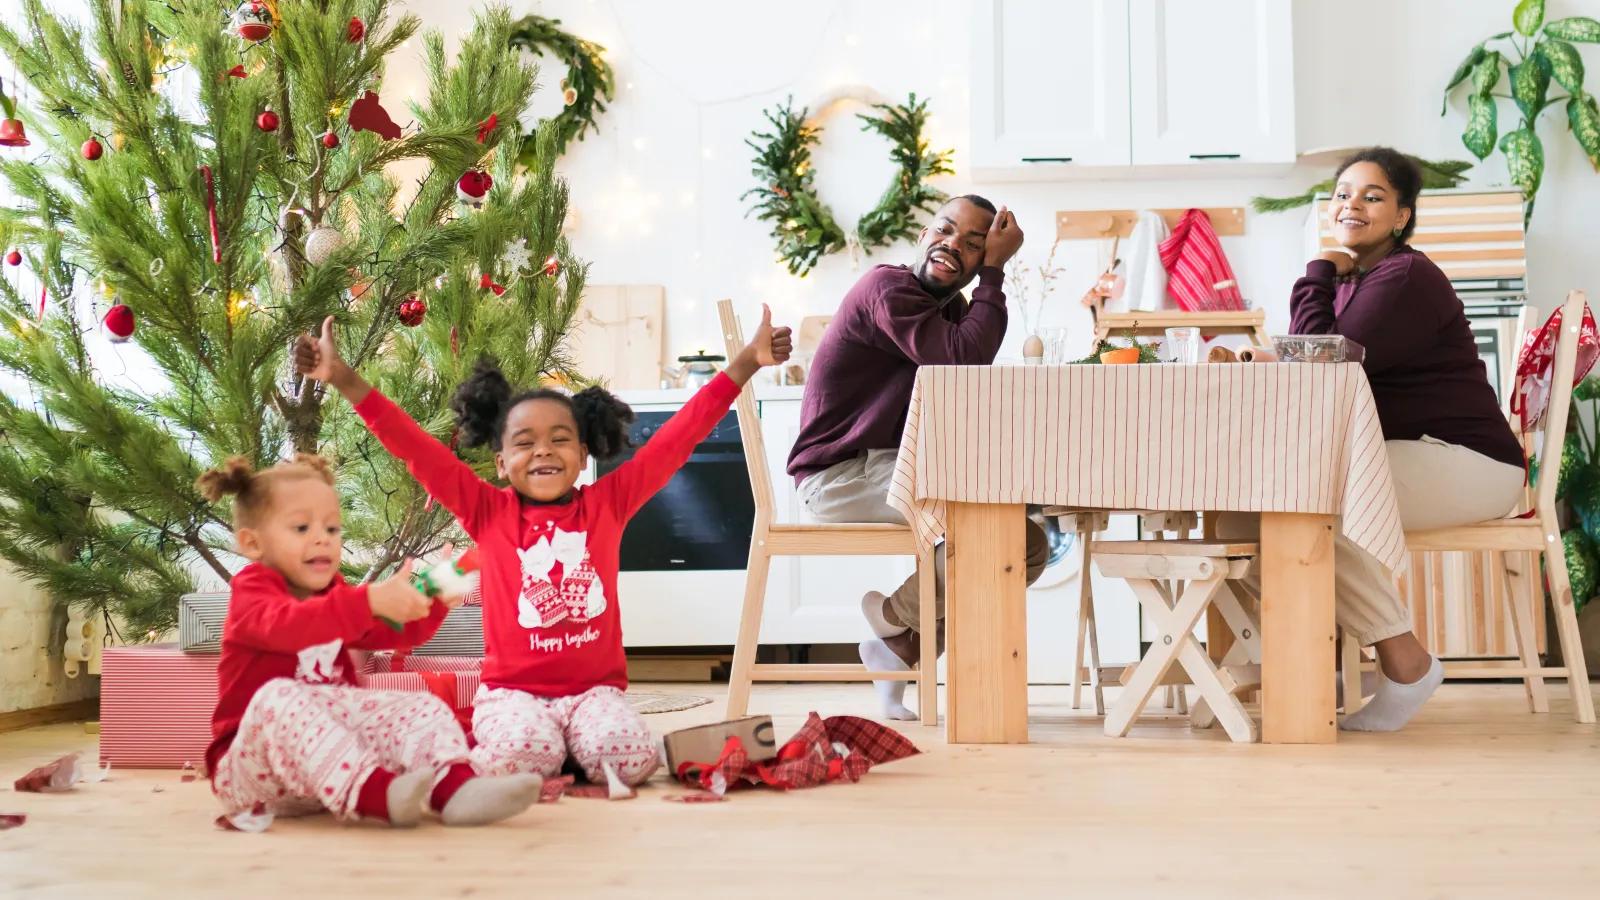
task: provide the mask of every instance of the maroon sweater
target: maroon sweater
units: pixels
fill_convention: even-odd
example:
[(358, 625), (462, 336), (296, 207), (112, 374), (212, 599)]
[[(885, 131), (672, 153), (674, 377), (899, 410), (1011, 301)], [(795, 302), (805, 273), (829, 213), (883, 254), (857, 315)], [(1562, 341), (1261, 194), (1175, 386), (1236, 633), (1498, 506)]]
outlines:
[(1520, 467), (1525, 464), (1522, 450), (1499, 406), (1476, 347), (1463, 306), (1445, 274), (1422, 253), (1403, 245), (1359, 278), (1337, 283), (1333, 262), (1313, 259), (1292, 290), (1292, 334), (1340, 334), (1365, 347), (1365, 366), (1385, 440), (1417, 440), (1425, 436), (1467, 448), (1498, 461)]
[(797, 481), (868, 450), (898, 448), (907, 415), (917, 368), (923, 365), (989, 365), (997, 354), (1007, 326), (1002, 269), (981, 267), (970, 304), (957, 293), (942, 305), (920, 285), (907, 267), (879, 265), (862, 277), (846, 295), (832, 319), (811, 364), (802, 405), (800, 432), (788, 459), (788, 471)]

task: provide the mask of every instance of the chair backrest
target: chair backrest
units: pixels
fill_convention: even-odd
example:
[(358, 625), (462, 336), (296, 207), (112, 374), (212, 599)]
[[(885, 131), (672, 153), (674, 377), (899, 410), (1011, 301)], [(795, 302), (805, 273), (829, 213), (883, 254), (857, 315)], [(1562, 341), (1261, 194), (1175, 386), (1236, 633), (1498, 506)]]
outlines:
[[(775, 502), (759, 415), (754, 394), (754, 379), (745, 385), (738, 398), (736, 408), (745, 458), (753, 495), (757, 528), (768, 526), (775, 521)], [(743, 348), (745, 342), (739, 320), (735, 314), (731, 299), (717, 301), (728, 359), (732, 361)]]
[(1562, 309), (1562, 320), (1552, 367), (1550, 395), (1544, 416), (1544, 432), (1540, 457), (1540, 476), (1537, 488), (1536, 506), (1542, 512), (1554, 510), (1555, 494), (1564, 446), (1576, 364), (1580, 330), (1586, 308), (1585, 292), (1574, 290), (1569, 293)]
[[(1417, 204), (1418, 221), (1416, 233), (1407, 241), (1435, 263), (1452, 280), (1518, 281), (1525, 278), (1526, 271), (1523, 196), (1517, 191), (1486, 192), (1453, 190), (1431, 191), (1422, 192)], [(1336, 249), (1338, 245), (1328, 224), (1325, 199), (1316, 200), (1319, 236), (1322, 249)]]

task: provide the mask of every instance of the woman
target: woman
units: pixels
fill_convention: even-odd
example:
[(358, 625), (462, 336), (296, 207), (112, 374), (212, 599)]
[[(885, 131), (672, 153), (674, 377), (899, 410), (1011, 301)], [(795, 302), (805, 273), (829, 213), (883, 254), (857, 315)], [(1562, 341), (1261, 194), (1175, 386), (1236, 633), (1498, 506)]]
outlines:
[[(1356, 152), (1339, 167), (1328, 211), (1332, 235), (1342, 247), (1311, 260), (1291, 296), (1291, 334), (1340, 334), (1365, 348), (1364, 365), (1383, 432), (1401, 523), (1407, 532), (1462, 525), (1504, 517), (1515, 508), (1525, 482), (1525, 458), (1490, 386), (1460, 301), (1444, 272), (1406, 242), (1414, 230), (1422, 175), (1413, 160), (1392, 149), (1377, 147)], [(1336, 614), (1343, 630), (1363, 646), (1375, 646), (1382, 670), (1373, 702), (1340, 723), (1343, 730), (1397, 731), (1421, 708), (1443, 679), (1442, 665), (1416, 640), (1409, 610), (1396, 592), (1389, 573), (1375, 558), (1341, 536), (1336, 545)]]

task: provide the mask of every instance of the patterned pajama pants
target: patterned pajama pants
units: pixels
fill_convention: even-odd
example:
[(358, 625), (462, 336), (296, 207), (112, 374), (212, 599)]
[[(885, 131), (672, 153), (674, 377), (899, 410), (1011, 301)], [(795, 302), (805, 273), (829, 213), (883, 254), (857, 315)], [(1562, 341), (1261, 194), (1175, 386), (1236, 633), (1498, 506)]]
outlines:
[(360, 786), (377, 767), (399, 774), (426, 767), (442, 775), (451, 765), (471, 761), (464, 734), (448, 706), (430, 693), (369, 690), (345, 685), (312, 685), (284, 678), (268, 682), (252, 698), (233, 741), (212, 775), (213, 789), (230, 814), (264, 803), (275, 815), (306, 815), (326, 808), (341, 820), (354, 819)]
[(547, 699), (517, 690), (480, 687), (475, 697), (474, 734), (478, 743), (472, 754), (475, 767), (483, 775), (534, 773), (547, 777), (559, 774), (569, 754), (592, 783), (605, 784), (604, 763), (611, 762), (620, 778), (631, 786), (644, 782), (659, 765), (659, 752), (647, 725), (616, 687), (597, 687), (579, 695)]

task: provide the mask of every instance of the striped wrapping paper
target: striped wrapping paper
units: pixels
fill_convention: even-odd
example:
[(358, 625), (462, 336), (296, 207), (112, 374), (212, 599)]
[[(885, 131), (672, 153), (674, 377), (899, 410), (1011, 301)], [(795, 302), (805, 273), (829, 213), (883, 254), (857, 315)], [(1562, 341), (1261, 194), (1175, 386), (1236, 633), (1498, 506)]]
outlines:
[[(359, 673), (356, 677), (360, 687), (376, 690), (426, 692), (430, 689), (422, 673), (414, 672), (394, 672), (390, 673)], [(480, 683), (480, 675), (475, 671), (454, 673), (456, 699), (454, 705), (457, 710), (466, 710), (471, 708)]]
[(445, 657), (441, 656), (425, 657), (388, 651), (371, 653), (357, 665), (357, 674), (380, 674), (412, 672), (436, 672), (479, 673), (483, 662), (482, 657)]
[(944, 502), (1054, 504), (1111, 509), (1262, 511), (1341, 515), (1344, 534), (1392, 570), (1402, 565), (1405, 549), (1382, 434), (1366, 377), (1360, 364), (1115, 365), (922, 367), (918, 371), (888, 502), (908, 517), (924, 547), (944, 534)]
[(187, 594), (180, 598), (179, 623), (179, 645), (183, 652), (219, 654), (229, 597), (228, 592)]
[(450, 611), (435, 636), (410, 652), (417, 656), (454, 657), (481, 657), (485, 654), (484, 647), (482, 608), (478, 605), (462, 605)]
[(112, 647), (104, 650), (102, 661), (100, 728), (100, 759), (120, 768), (181, 768), (187, 761), (198, 770), (204, 768), (204, 752), (211, 739), (210, 720), (217, 698), (217, 668), (220, 656), (183, 653), (175, 643)]

